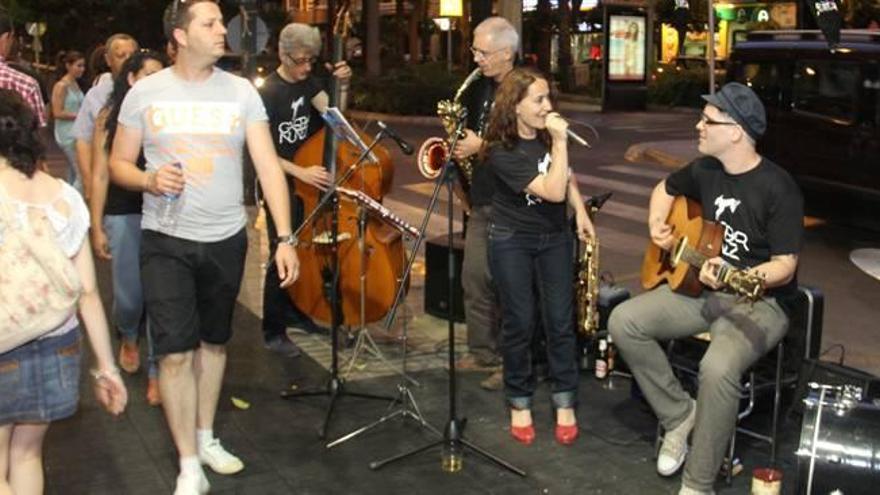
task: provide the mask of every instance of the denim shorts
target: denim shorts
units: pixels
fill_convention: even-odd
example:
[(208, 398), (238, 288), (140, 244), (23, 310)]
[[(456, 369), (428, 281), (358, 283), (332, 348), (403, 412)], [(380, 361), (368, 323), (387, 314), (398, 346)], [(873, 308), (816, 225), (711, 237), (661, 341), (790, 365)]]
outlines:
[(35, 340), (0, 355), (0, 425), (13, 423), (34, 422), (40, 423), (54, 421), (72, 416), (75, 412), (78, 404), (81, 357), (80, 346), (80, 331), (78, 327), (59, 336)]

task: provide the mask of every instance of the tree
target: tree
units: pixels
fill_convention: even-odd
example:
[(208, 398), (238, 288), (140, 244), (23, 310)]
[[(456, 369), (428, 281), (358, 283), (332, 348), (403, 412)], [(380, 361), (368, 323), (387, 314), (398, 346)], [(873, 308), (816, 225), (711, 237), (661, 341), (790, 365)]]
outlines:
[(408, 36), (409, 42), (408, 51), (410, 58), (410, 63), (415, 64), (420, 63), (422, 59), (422, 42), (420, 34), (421, 26), (426, 14), (426, 0), (412, 0), (413, 9), (408, 21)]
[(379, 27), (379, 9), (378, 0), (363, 0), (363, 14), (366, 37), (365, 51), (366, 53), (366, 72), (369, 77), (377, 77), (381, 72), (380, 46)]

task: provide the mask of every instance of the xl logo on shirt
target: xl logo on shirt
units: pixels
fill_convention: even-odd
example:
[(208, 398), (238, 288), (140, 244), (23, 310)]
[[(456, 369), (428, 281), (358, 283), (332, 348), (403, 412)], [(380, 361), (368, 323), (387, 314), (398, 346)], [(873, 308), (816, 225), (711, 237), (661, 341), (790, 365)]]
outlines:
[(725, 227), (721, 252), (723, 256), (727, 257), (731, 259), (741, 260), (738, 254), (740, 250), (749, 251), (748, 242), (748, 235), (744, 232), (735, 230), (725, 221), (719, 219), (727, 211), (729, 211), (730, 216), (734, 215), (742, 201), (734, 198), (726, 198), (721, 194), (715, 198), (714, 203), (716, 207), (715, 214), (715, 220), (718, 221)]
[[(537, 165), (538, 171), (540, 175), (546, 175), (548, 171), (551, 160), (550, 154), (546, 153), (543, 158), (539, 161)], [(533, 195), (529, 193), (525, 193), (525, 197), (527, 206), (532, 206), (543, 202), (543, 199), (537, 196)]]
[(309, 116), (308, 112), (302, 116), (298, 116), (300, 110), (304, 105), (305, 101), (303, 96), (301, 96), (291, 103), (292, 112), (290, 121), (280, 123), (278, 127), (279, 140), (279, 144), (289, 143), (291, 144), (305, 139), (309, 123)]
[(231, 135), (241, 126), (241, 108), (237, 103), (223, 102), (184, 102), (180, 101), (164, 102), (153, 102), (146, 111), (146, 121), (153, 133), (212, 135)]
[(722, 195), (717, 196), (714, 202), (716, 207), (715, 218), (716, 222), (724, 212), (725, 210), (729, 209), (732, 215), (736, 210), (741, 203), (741, 201), (734, 198), (726, 198)]

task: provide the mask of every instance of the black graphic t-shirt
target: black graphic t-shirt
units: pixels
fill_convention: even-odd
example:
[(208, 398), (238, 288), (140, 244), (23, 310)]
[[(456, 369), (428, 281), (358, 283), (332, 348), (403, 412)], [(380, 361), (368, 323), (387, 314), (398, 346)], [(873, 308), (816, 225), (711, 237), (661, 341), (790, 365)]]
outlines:
[[(721, 256), (725, 261), (740, 269), (750, 268), (767, 261), (774, 255), (798, 254), (803, 244), (803, 200), (800, 190), (788, 173), (770, 160), (763, 158), (758, 166), (747, 172), (735, 175), (727, 173), (720, 161), (711, 157), (700, 157), (685, 167), (669, 175), (666, 180), (666, 192), (671, 195), (684, 195), (699, 202), (702, 206), (702, 217), (724, 226), (724, 232)], [(789, 292), (796, 288), (797, 282), (794, 278), (789, 284), (767, 291), (770, 296)]]
[(521, 139), (513, 149), (508, 150), (499, 145), (492, 148), (485, 163), (490, 166), (494, 179), (494, 191), (492, 205), (491, 222), (520, 231), (534, 233), (561, 231), (567, 227), (565, 201), (558, 203), (550, 202), (526, 192), (526, 187), (540, 174), (546, 174), (551, 162), (549, 150), (539, 139), (525, 140)]
[[(497, 84), (493, 79), (482, 77), (473, 83), (465, 92), (462, 97), (462, 104), (468, 110), (466, 127), (482, 137), (488, 123), (488, 117), (494, 101), (494, 97)], [(487, 163), (481, 163), (478, 154), (472, 158), (473, 172), (469, 196), (472, 206), (484, 206), (492, 203), (494, 177)]]
[(277, 154), (283, 158), (292, 161), (296, 152), (302, 144), (322, 127), (323, 121), (320, 115), (311, 102), (312, 98), (325, 88), (323, 84), (316, 76), (311, 76), (303, 81), (292, 83), (283, 79), (276, 71), (268, 77), (259, 92), (267, 112), (270, 127)]

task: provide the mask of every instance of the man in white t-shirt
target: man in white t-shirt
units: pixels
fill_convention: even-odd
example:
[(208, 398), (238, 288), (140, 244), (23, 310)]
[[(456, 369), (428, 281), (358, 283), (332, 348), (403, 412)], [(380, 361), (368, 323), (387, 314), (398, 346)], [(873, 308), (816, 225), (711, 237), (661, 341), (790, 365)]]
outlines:
[[(175, 0), (166, 12), (166, 34), (179, 48), (175, 65), (141, 80), (128, 93), (121, 109), (110, 162), (112, 179), (124, 187), (144, 190), (141, 260), (144, 295), (154, 337), (155, 354), (160, 356), (159, 384), (166, 417), (181, 460), (176, 495), (204, 493), (210, 488), (200, 464), (206, 464), (219, 474), (232, 474), (245, 468), (241, 460), (224, 449), (213, 435), (213, 424), (226, 361), (225, 345), (231, 336), (231, 318), (242, 276), (247, 245), (243, 199), (243, 150), (246, 143), (279, 234), (275, 260), (282, 288), (291, 284), (298, 274), (298, 261), (293, 246), (286, 183), (271, 139), (266, 112), (258, 93), (248, 81), (215, 68), (215, 63), (224, 53), (226, 31), (219, 6), (211, 0)], [(166, 201), (174, 201), (174, 222), (163, 221), (159, 212)], [(135, 164), (142, 145), (147, 169), (141, 172)]]
[[(91, 169), (92, 143), (96, 119), (100, 111), (105, 105), (112, 91), (115, 77), (120, 71), (124, 63), (139, 47), (137, 41), (128, 34), (116, 33), (109, 37), (105, 44), (107, 48), (104, 56), (110, 70), (109, 74), (104, 73), (96, 85), (89, 89), (78, 112), (71, 131), (75, 141), (78, 172), (82, 178), (84, 196), (89, 199), (92, 181)], [(124, 340), (136, 342), (137, 337), (136, 330), (133, 335), (128, 329), (121, 329)]]

